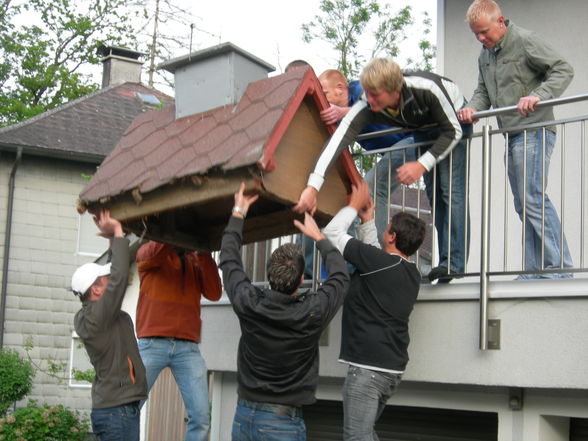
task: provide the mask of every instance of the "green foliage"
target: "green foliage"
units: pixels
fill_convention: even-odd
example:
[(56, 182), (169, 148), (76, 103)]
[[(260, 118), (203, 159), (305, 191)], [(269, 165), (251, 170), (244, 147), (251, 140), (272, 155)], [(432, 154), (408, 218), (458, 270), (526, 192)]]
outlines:
[(71, 374), (71, 378), (67, 373), (67, 362), (63, 361), (59, 361), (49, 357), (42, 363), (35, 362), (30, 354), (33, 348), (33, 340), (31, 336), (29, 336), (24, 339), (23, 347), (27, 355), (29, 361), (35, 368), (37, 370), (57, 380), (57, 383), (61, 384), (72, 379), (76, 381), (86, 381), (90, 383), (94, 380), (95, 373), (94, 369), (90, 369), (83, 371), (73, 368)]
[(86, 438), (89, 427), (87, 420), (81, 417), (79, 412), (71, 410), (61, 405), (51, 406), (44, 404), (40, 406), (32, 399), (26, 407), (16, 409), (14, 414), (0, 418), (0, 441), (82, 441)]
[(73, 370), (72, 368), (72, 379), (73, 379), (79, 382), (84, 381), (91, 383), (93, 382), (95, 376), (95, 372), (93, 369), (83, 370), (85, 371), (79, 370), (74, 368)]
[(126, 0), (5, 0), (0, 5), (0, 126), (15, 123), (87, 94), (99, 88), (89, 76), (79, 72), (80, 67), (100, 63), (96, 49), (105, 42), (110, 45), (130, 45), (134, 40), (133, 18), (125, 9)]
[[(368, 45), (371, 49), (370, 57), (387, 56), (395, 58), (399, 55), (399, 46), (406, 38), (407, 29), (415, 24), (410, 6), (406, 6), (395, 12), (391, 8), (389, 4), (381, 4), (375, 0), (321, 0), (320, 6), (321, 14), (315, 16), (314, 20), (302, 25), (303, 41), (309, 43), (316, 38), (328, 43), (338, 54), (338, 63), (337, 68), (347, 79), (356, 78), (362, 66), (366, 61), (360, 50), (361, 43), (367, 38), (372, 42)], [(421, 25), (425, 28), (421, 33), (423, 37), (418, 44), (423, 60), (419, 61), (409, 60), (410, 67), (432, 70), (432, 61), (435, 56), (435, 48), (427, 39), (430, 33), (431, 21), (426, 13)]]
[(321, 0), (320, 9), (324, 14), (315, 16), (316, 20), (302, 25), (303, 40), (308, 43), (317, 38), (321, 39), (332, 45), (340, 54), (337, 68), (348, 78), (356, 75), (363, 61), (358, 52), (358, 37), (362, 35), (364, 30), (373, 17), (380, 15), (380, 7), (377, 1), (373, 0)]
[(34, 375), (34, 371), (31, 362), (22, 358), (16, 351), (8, 349), (1, 349), (0, 354), (0, 415), (4, 414), (11, 404), (21, 399), (30, 392)]
[(433, 71), (433, 61), (436, 56), (436, 46), (431, 43), (428, 39), (430, 35), (432, 22), (427, 12), (423, 12), (423, 18), (421, 25), (423, 38), (419, 39), (418, 47), (421, 53), (421, 60), (410, 58), (407, 59), (407, 64), (413, 68), (428, 71)]

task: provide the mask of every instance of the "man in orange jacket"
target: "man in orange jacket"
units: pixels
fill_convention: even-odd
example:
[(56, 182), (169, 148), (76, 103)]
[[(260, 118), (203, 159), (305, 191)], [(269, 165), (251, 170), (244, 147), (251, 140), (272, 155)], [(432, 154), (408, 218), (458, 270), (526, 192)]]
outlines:
[(207, 300), (216, 301), (221, 297), (222, 290), (218, 269), (210, 253), (197, 252), (181, 249), (151, 241), (143, 245), (138, 251), (136, 259), (140, 280), (140, 291), (136, 316), (136, 329), (139, 340), (139, 348), (147, 373), (148, 390), (150, 390), (162, 369), (167, 367), (171, 369), (183, 399), (188, 418), (185, 441), (200, 441), (208, 439), (209, 415), (207, 377), (207, 369), (198, 347), (201, 335), (200, 300), (202, 294)]

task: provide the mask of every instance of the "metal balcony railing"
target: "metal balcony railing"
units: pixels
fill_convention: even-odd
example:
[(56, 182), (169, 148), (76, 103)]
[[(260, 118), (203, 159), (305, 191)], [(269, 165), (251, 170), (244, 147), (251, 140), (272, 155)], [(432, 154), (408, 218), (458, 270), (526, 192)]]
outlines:
[[(586, 238), (586, 176), (588, 168), (586, 153), (587, 136), (586, 129), (587, 114), (564, 119), (506, 129), (494, 129), (486, 123), (482, 125), (482, 131), (475, 133), (468, 139), (466, 193), (469, 202), (464, 221), (464, 243), (469, 235), (472, 239), (469, 255), (464, 263), (465, 272), (453, 276), (468, 278), (479, 277), (480, 289), (480, 349), (487, 349), (487, 328), (488, 284), (491, 278), (498, 280), (511, 278), (554, 278), (585, 277), (588, 270), (585, 261), (586, 250), (588, 246)], [(528, 148), (529, 140), (538, 130), (542, 135), (538, 178), (540, 191), (539, 213), (533, 213), (533, 201), (527, 201), (527, 183), (533, 179), (527, 169), (532, 153)], [(523, 196), (518, 202), (518, 212), (514, 208), (508, 172), (513, 158), (509, 153), (509, 138), (522, 132), (522, 176), (511, 176), (510, 181), (517, 182), (522, 181), (522, 188), (517, 192)], [(417, 187), (419, 197), (407, 203), (404, 194), (408, 189), (402, 188), (402, 203), (398, 204), (398, 195), (388, 194), (388, 201), (382, 209), (416, 210), (418, 216), (423, 218), (423, 187), (421, 182)], [(568, 104), (588, 100), (588, 94), (541, 101), (538, 107)], [(417, 149), (423, 145), (414, 144), (404, 147), (357, 153), (356, 158), (374, 155), (390, 155), (396, 150)], [(515, 111), (516, 105), (476, 113), (473, 118), (480, 119)], [(552, 156), (546, 150), (545, 133), (551, 126), (556, 126), (557, 135)], [(434, 228), (429, 220), (433, 233), (430, 238), (431, 261), (434, 265), (438, 258)], [(536, 240), (534, 253), (538, 261), (536, 268), (530, 268), (528, 256), (531, 240)], [(558, 250), (559, 259), (546, 265), (550, 253), (554, 254), (550, 247)], [(372, 134), (361, 135), (360, 139), (398, 131), (390, 130)], [(436, 202), (433, 198), (431, 202), (431, 216), (427, 219), (435, 219)], [(546, 229), (557, 232), (556, 237), (550, 237), (546, 245)], [(471, 219), (471, 232), (467, 224), (468, 212)], [(448, 224), (447, 234), (450, 238), (452, 225)], [(447, 250), (451, 262), (451, 241)], [(569, 257), (564, 259), (566, 248), (569, 248)], [(553, 228), (554, 220), (562, 226)], [(446, 160), (452, 162), (452, 153)]]
[[(463, 241), (470, 237), (469, 251), (464, 257), (463, 272), (450, 274), (456, 278), (452, 283), (474, 281), (480, 284), (480, 349), (486, 349), (488, 286), (490, 280), (509, 280), (516, 278), (588, 277), (588, 269), (585, 258), (588, 242), (586, 234), (587, 186), (587, 148), (588, 136), (586, 129), (588, 114), (544, 123), (506, 129), (494, 129), (486, 122), (480, 122), (473, 127), (482, 130), (472, 134), (467, 140), (465, 192), (468, 202), (463, 221)], [(398, 156), (402, 157), (401, 163), (416, 159), (419, 148), (426, 147), (428, 143), (414, 143), (406, 146), (353, 153), (358, 168), (364, 176), (372, 166), (387, 155), (397, 159), (388, 161), (388, 169), (385, 178), (388, 191), (384, 199), (375, 197), (376, 212), (381, 214), (383, 209), (388, 221), (395, 211), (408, 211), (425, 220), (429, 229), (425, 242), (414, 259), (425, 276), (438, 262), (437, 232), (433, 226), (438, 204), (434, 197), (429, 202), (422, 180), (410, 186), (400, 186), (394, 193), (389, 191), (395, 178), (394, 167), (398, 167)], [(540, 262), (539, 268), (528, 268), (526, 264), (526, 246), (530, 229), (524, 227), (530, 222), (526, 199), (522, 201), (519, 213), (515, 212), (508, 174), (509, 166), (508, 144), (513, 132), (523, 133), (523, 148), (527, 151), (527, 138), (535, 131), (545, 132), (548, 126), (556, 126), (557, 132), (554, 151), (550, 158), (545, 153), (545, 144), (541, 145), (542, 154), (539, 177), (543, 191), (540, 206), (540, 232), (539, 236)], [(265, 263), (272, 251), (282, 243), (298, 241), (304, 247), (309, 247), (309, 242), (301, 241), (293, 235), (261, 243), (248, 245), (243, 250), (243, 258), (252, 282), (266, 285)], [(567, 241), (572, 263), (560, 259), (558, 265), (545, 267), (545, 240), (546, 210), (551, 202), (561, 223), (556, 240), (561, 250)], [(588, 100), (588, 94), (584, 94), (539, 102), (536, 106), (556, 106)], [(473, 116), (479, 120), (493, 116), (516, 111), (516, 105), (477, 113)], [(315, 251), (313, 268), (312, 285), (321, 281), (321, 268)], [(359, 140), (407, 130), (391, 129), (383, 131), (360, 135)], [(377, 194), (378, 169), (373, 172), (372, 194)], [(522, 194), (526, 195), (527, 169), (524, 165)], [(447, 254), (451, 262), (452, 246), (449, 240)], [(452, 224), (448, 223), (447, 237), (451, 237)], [(453, 154), (444, 159), (452, 164)], [(451, 182), (449, 187), (450, 201), (453, 188)], [(523, 162), (527, 164), (526, 153)], [(436, 174), (436, 167), (430, 172)], [(449, 214), (453, 207), (449, 204)]]

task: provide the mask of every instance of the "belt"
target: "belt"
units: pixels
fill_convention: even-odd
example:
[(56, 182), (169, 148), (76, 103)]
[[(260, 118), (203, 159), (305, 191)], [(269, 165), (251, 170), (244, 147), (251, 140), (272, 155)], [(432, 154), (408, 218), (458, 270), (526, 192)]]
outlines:
[(196, 343), (195, 341), (187, 339), (173, 337), (157, 336), (149, 336), (145, 337), (141, 337), (141, 338), (150, 339), (163, 339), (167, 340), (184, 341)]
[(238, 405), (244, 407), (255, 410), (274, 413), (279, 416), (283, 416), (294, 417), (302, 418), (302, 408), (288, 405), (278, 404), (260, 402), (256, 402), (250, 401), (239, 397), (238, 401)]

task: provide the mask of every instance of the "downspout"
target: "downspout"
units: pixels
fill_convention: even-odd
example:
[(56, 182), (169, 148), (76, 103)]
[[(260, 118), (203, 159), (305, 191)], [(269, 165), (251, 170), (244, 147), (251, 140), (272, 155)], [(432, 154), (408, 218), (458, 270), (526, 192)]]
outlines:
[(18, 147), (16, 157), (10, 174), (8, 186), (8, 196), (6, 216), (6, 223), (4, 243), (3, 263), (2, 274), (2, 282), (0, 296), (0, 349), (3, 349), (6, 303), (7, 293), (9, 256), (11, 237), (12, 215), (14, 201), (15, 179), (16, 172), (22, 158), (22, 147)]

